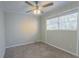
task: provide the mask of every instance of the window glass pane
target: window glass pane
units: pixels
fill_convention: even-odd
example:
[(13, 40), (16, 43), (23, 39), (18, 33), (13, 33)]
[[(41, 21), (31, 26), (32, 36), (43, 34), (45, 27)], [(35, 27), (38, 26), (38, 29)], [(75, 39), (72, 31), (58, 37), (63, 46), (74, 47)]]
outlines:
[(66, 26), (66, 21), (67, 21), (65, 17), (63, 16), (61, 17), (59, 17), (59, 29), (64, 29), (68, 26)]
[(52, 18), (54, 19), (47, 20), (47, 30), (57, 30), (58, 28), (58, 18)]
[(77, 28), (77, 13), (72, 14), (59, 17), (59, 29), (66, 30), (76, 30)]

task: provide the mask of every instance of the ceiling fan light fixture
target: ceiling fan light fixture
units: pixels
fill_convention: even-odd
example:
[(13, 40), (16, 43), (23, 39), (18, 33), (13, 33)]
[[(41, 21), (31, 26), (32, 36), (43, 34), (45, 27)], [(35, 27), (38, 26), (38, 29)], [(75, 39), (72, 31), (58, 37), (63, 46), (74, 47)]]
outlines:
[(41, 10), (40, 9), (37, 9), (33, 10), (33, 12), (36, 16), (37, 15), (41, 14)]

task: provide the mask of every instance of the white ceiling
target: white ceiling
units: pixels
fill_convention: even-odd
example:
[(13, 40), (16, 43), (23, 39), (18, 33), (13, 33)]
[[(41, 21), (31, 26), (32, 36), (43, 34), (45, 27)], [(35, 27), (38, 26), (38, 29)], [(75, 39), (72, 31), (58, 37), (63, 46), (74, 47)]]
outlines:
[[(30, 7), (32, 6), (27, 5), (24, 1), (4, 1), (2, 2), (3, 6), (3, 10), (7, 12), (13, 12), (20, 13), (24, 13), (32, 8)], [(54, 10), (58, 8), (68, 4), (70, 2), (66, 1), (50, 1), (54, 3), (54, 5), (43, 9), (45, 13), (50, 11), (54, 9)], [(40, 6), (45, 4), (49, 2), (47, 1), (40, 1)], [(32, 4), (34, 3), (32, 2), (31, 2)]]

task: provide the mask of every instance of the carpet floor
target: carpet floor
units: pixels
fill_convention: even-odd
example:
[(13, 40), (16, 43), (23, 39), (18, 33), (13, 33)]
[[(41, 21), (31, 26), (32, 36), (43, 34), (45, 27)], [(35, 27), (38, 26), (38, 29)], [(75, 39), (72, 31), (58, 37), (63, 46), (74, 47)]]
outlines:
[(26, 45), (19, 46), (8, 48), (7, 47), (6, 52), (4, 58), (76, 58), (76, 56), (74, 56), (64, 51), (58, 49), (47, 44), (40, 42), (36, 43), (34, 43)]

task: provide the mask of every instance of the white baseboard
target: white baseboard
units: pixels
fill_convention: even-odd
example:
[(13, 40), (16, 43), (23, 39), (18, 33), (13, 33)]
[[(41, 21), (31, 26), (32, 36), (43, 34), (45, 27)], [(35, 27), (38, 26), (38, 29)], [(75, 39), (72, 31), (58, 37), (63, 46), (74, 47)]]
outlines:
[(77, 57), (79, 57), (79, 55), (76, 54), (64, 49), (51, 44), (47, 42), (43, 42), (45, 43), (56, 48), (64, 51)]
[(35, 41), (31, 41), (33, 42), (22, 42), (22, 43), (9, 46), (5, 47), (8, 48), (9, 48), (17, 46), (25, 45), (33, 43), (35, 43)]

